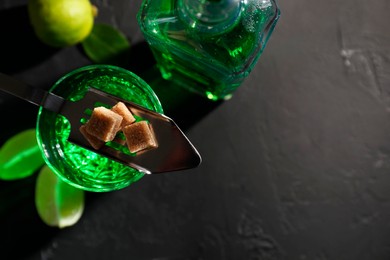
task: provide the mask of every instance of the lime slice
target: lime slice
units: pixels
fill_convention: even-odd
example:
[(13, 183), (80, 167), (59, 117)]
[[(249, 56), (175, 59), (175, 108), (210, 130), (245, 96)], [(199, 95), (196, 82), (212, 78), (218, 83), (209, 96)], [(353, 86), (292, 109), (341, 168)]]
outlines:
[(74, 225), (81, 218), (84, 208), (84, 191), (76, 188), (60, 180), (49, 167), (45, 165), (41, 170), (37, 178), (35, 196), (35, 204), (39, 215), (43, 222), (50, 226), (62, 228)]
[(29, 129), (19, 133), (12, 137), (1, 147), (0, 152), (0, 179), (5, 180), (14, 180), (23, 178), (27, 177), (31, 175), (36, 171), (43, 165), (44, 165), (44, 161), (36, 140), (36, 133), (35, 129)]

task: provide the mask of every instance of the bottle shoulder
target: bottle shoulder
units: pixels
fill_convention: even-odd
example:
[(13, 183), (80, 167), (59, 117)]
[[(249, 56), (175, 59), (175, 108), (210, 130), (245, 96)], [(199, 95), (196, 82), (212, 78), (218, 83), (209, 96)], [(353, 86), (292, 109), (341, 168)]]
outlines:
[(213, 30), (205, 31), (203, 27), (199, 27), (196, 22), (192, 24), (184, 19), (180, 9), (179, 0), (167, 0), (157, 1), (149, 0), (144, 3), (138, 16), (139, 23), (147, 41), (151, 44), (156, 45), (168, 52), (173, 48), (177, 52), (182, 52), (213, 61), (213, 64), (219, 63), (232, 69), (238, 71), (244, 68), (250, 67), (250, 63), (256, 60), (256, 56), (260, 54), (264, 46), (267, 29), (274, 21), (278, 10), (274, 8), (271, 0), (261, 0), (259, 1), (249, 0), (239, 7), (242, 9), (232, 25), (218, 31)]

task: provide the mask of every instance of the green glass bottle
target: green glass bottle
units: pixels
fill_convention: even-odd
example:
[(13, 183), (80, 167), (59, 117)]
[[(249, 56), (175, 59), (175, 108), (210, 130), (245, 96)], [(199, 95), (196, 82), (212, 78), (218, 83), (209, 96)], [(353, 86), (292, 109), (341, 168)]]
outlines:
[(150, 46), (157, 61), (158, 66), (164, 79), (171, 80), (188, 89), (214, 100), (229, 98), (232, 94), (248, 75), (255, 65), (263, 50), (279, 18), (280, 12), (275, 0), (144, 0), (141, 8), (137, 16), (139, 24), (146, 40)]

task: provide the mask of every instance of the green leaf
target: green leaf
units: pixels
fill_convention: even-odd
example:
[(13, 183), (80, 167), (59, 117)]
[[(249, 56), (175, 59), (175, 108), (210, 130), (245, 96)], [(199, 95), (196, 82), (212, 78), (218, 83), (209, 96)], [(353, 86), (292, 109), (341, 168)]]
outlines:
[(35, 195), (35, 205), (38, 213), (43, 222), (50, 226), (62, 228), (76, 224), (83, 214), (84, 206), (84, 191), (76, 188), (64, 182), (46, 165), (45, 165), (39, 173), (36, 184)]
[(5, 180), (14, 180), (24, 178), (30, 176), (44, 164), (44, 161), (36, 140), (36, 134), (35, 129), (29, 129), (15, 135), (5, 142), (5, 143), (0, 149), (0, 179)]
[(82, 42), (82, 46), (86, 54), (93, 62), (103, 64), (101, 63), (117, 65), (122, 65), (127, 63), (129, 58), (130, 44), (126, 37), (123, 33), (109, 25), (103, 24), (95, 24), (89, 36)]

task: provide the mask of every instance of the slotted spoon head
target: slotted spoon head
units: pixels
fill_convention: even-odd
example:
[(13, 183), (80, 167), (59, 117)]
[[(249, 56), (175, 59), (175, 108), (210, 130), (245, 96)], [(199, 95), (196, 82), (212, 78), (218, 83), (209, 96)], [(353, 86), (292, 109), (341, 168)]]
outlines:
[[(201, 158), (199, 153), (173, 120), (166, 116), (144, 108), (136, 104), (111, 95), (95, 88), (90, 88), (80, 101), (65, 101), (58, 112), (66, 117), (69, 121), (71, 125), (71, 132), (68, 141), (128, 166), (136, 169), (147, 174), (153, 174), (194, 168), (201, 163)], [(152, 126), (158, 145), (156, 148), (136, 154), (131, 154), (123, 142), (112, 141), (107, 143), (100, 149), (94, 149), (81, 133), (79, 129), (89, 117), (90, 113), (94, 107), (103, 105), (110, 108), (120, 101), (123, 102), (135, 116), (148, 121)]]

